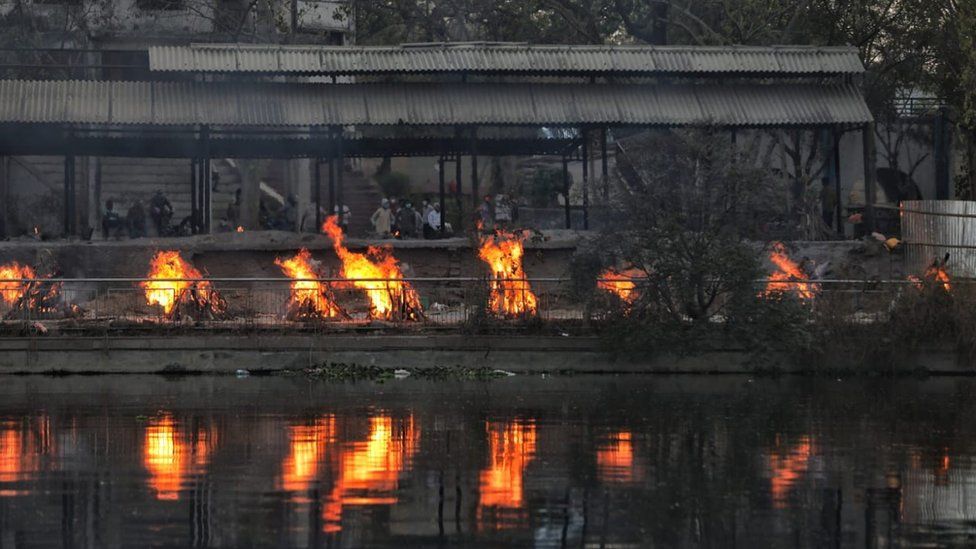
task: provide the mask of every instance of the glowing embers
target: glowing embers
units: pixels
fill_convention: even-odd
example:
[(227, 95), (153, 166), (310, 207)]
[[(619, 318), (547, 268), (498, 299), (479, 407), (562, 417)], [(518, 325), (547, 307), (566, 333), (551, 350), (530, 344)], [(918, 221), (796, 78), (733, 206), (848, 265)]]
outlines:
[(216, 430), (202, 428), (188, 432), (174, 421), (171, 415), (164, 414), (156, 418), (150, 420), (146, 428), (143, 446), (143, 464), (150, 474), (149, 483), (159, 500), (177, 500), (187, 478), (203, 474), (216, 445)]
[(629, 305), (636, 301), (640, 294), (635, 281), (639, 281), (647, 277), (647, 273), (641, 269), (633, 268), (619, 270), (612, 268), (608, 268), (599, 274), (598, 279), (597, 286), (601, 289), (616, 295), (620, 300)]
[(35, 270), (30, 265), (23, 265), (16, 262), (0, 265), (0, 302), (9, 309), (5, 316), (11, 319), (25, 313), (30, 313), (36, 315), (49, 315), (53, 313), (59, 313), (65, 316), (76, 316), (82, 313), (78, 306), (64, 304), (61, 294), (61, 282), (52, 282), (39, 279)]
[(42, 458), (53, 455), (54, 445), (49, 418), (44, 416), (27, 422), (20, 420), (15, 421), (11, 420), (0, 421), (0, 497), (9, 497), (25, 495), (30, 492), (21, 485), (31, 480), (41, 471)]
[(493, 314), (506, 317), (512, 317), (534, 315), (537, 310), (537, 297), (532, 291), (522, 264), (524, 254), (523, 237), (519, 234), (498, 230), (493, 234), (481, 239), (479, 257), (489, 266), (491, 273), (489, 289), (488, 309)]
[(807, 282), (809, 278), (802, 268), (789, 258), (785, 245), (780, 242), (774, 242), (770, 253), (769, 260), (778, 269), (769, 275), (765, 291), (765, 296), (771, 296), (792, 293), (798, 297), (805, 300), (813, 299), (819, 289), (817, 284)]
[(787, 507), (790, 491), (800, 480), (809, 468), (811, 459), (814, 454), (814, 444), (810, 436), (802, 436), (796, 444), (782, 444), (778, 439), (768, 458), (768, 467), (770, 475), (770, 485), (773, 507), (779, 509)]
[(479, 500), (477, 511), (478, 525), (483, 528), (490, 526), (498, 527), (513, 526), (523, 517), (524, 495), (524, 477), (527, 466), (535, 457), (537, 437), (535, 423), (518, 421), (504, 422), (491, 421), (486, 424), (486, 430), (489, 446), (489, 465), (480, 473)]
[(204, 316), (213, 319), (222, 317), (226, 310), (226, 303), (209, 281), (203, 279), (202, 273), (181, 257), (179, 251), (158, 251), (151, 261), (147, 280), (140, 283), (145, 293), (146, 300), (149, 305), (159, 305), (163, 310), (164, 314), (171, 317), (184, 312), (192, 317)]
[(355, 506), (394, 505), (398, 500), (396, 493), (401, 473), (408, 470), (419, 448), (420, 432), (412, 416), (403, 420), (395, 420), (388, 415), (370, 417), (367, 440), (345, 443), (341, 446), (337, 455), (338, 469), (335, 481), (322, 509), (323, 529), (327, 532), (341, 531), (343, 507)]
[(320, 464), (324, 461), (327, 448), (335, 442), (336, 429), (335, 418), (330, 415), (316, 420), (311, 424), (289, 426), (289, 452), (283, 463), (280, 485), (282, 490), (298, 492), (307, 490), (316, 479), (320, 472)]
[(641, 480), (642, 475), (635, 462), (633, 434), (628, 431), (618, 431), (610, 434), (608, 438), (601, 441), (598, 445), (596, 451), (597, 470), (600, 480), (607, 483), (624, 484), (634, 483)]
[(292, 279), (290, 295), (286, 317), (291, 320), (313, 320), (339, 318), (349, 318), (348, 314), (339, 306), (329, 284), (318, 280), (323, 277), (321, 263), (312, 259), (309, 250), (302, 248), (294, 257), (284, 260), (276, 257), (275, 262), (285, 275)]
[(942, 260), (935, 259), (926, 269), (922, 278), (911, 275), (907, 278), (911, 281), (920, 289), (924, 288), (926, 284), (936, 288), (940, 288), (946, 292), (951, 292), (951, 279), (946, 268), (950, 256), (947, 254)]
[(331, 237), (334, 249), (342, 264), (340, 275), (353, 287), (364, 291), (370, 302), (369, 317), (386, 320), (418, 320), (424, 317), (419, 296), (409, 283), (403, 280), (404, 276), (389, 247), (369, 247), (366, 254), (351, 252), (343, 245), (343, 233), (337, 222), (337, 216), (329, 216), (322, 227), (323, 232)]

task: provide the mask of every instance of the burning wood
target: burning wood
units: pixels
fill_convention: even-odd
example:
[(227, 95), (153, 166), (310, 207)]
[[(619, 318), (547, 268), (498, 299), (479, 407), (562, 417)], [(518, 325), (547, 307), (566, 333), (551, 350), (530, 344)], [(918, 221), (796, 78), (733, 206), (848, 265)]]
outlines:
[(946, 268), (950, 254), (946, 254), (942, 260), (935, 259), (925, 271), (922, 278), (912, 275), (907, 278), (914, 283), (918, 289), (923, 289), (925, 284), (928, 283), (936, 287), (941, 287), (947, 292), (951, 292), (951, 280)]
[(635, 268), (620, 270), (612, 268), (608, 268), (598, 275), (597, 287), (615, 295), (628, 305), (636, 301), (640, 294), (635, 279), (641, 279), (646, 278), (647, 273), (641, 269)]
[(366, 254), (351, 252), (343, 245), (343, 232), (337, 221), (337, 217), (333, 215), (328, 217), (322, 227), (323, 231), (331, 237), (334, 249), (342, 264), (340, 276), (348, 280), (351, 286), (364, 291), (370, 302), (370, 317), (386, 320), (419, 320), (424, 317), (418, 294), (409, 283), (403, 280), (404, 276), (389, 247), (369, 247)]
[(161, 306), (165, 315), (171, 316), (179, 312), (178, 305), (183, 305), (186, 313), (192, 315), (205, 315), (212, 319), (223, 317), (226, 310), (226, 303), (210, 282), (204, 279), (202, 273), (182, 258), (178, 251), (158, 251), (151, 260), (148, 280), (140, 283), (145, 292), (147, 304)]
[(537, 310), (537, 297), (532, 291), (522, 264), (522, 259), (524, 255), (523, 238), (521, 234), (498, 230), (492, 235), (482, 238), (478, 256), (488, 264), (491, 272), (489, 303), (489, 311), (496, 315), (508, 317), (534, 315)]
[(817, 284), (806, 282), (810, 279), (800, 266), (791, 260), (788, 255), (784, 244), (780, 242), (774, 242), (768, 259), (779, 269), (770, 274), (765, 291), (766, 296), (788, 293), (792, 293), (805, 300), (813, 299), (819, 288)]
[(67, 305), (61, 297), (61, 283), (40, 280), (33, 268), (27, 265), (22, 265), (16, 262), (0, 265), (0, 298), (5, 304), (10, 305), (10, 310), (5, 317), (10, 319), (17, 318), (26, 312), (35, 315), (47, 315), (56, 314), (66, 317), (72, 317), (79, 316), (82, 312), (80, 308), (75, 305)]
[(293, 280), (290, 286), (291, 290), (286, 317), (290, 320), (317, 320), (335, 318), (339, 317), (348, 319), (349, 315), (339, 306), (329, 284), (318, 281), (322, 276), (320, 263), (311, 258), (310, 252), (302, 247), (296, 255), (289, 259), (275, 258), (275, 264), (279, 266), (284, 274)]

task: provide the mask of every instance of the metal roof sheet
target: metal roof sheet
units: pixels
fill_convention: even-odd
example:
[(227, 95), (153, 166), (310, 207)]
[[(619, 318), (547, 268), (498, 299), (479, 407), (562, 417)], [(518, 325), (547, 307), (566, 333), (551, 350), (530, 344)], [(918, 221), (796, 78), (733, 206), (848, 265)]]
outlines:
[(588, 124), (685, 126), (689, 125), (772, 126), (859, 124), (873, 120), (859, 90), (851, 85), (761, 84), (539, 84), (465, 83), (331, 84), (195, 82), (34, 81), (0, 80), (0, 122), (175, 125), (206, 124), (218, 126), (407, 125), (575, 125)]
[(187, 46), (155, 46), (149, 48), (150, 69), (156, 71), (294, 73), (315, 74), (335, 74), (463, 72), (554, 74), (754, 74), (809, 75), (847, 75), (864, 73), (864, 68), (854, 47), (773, 46), (769, 47), (738, 46), (722, 47), (673, 46), (527, 45), (451, 44), (420, 46), (308, 46), (240, 44), (195, 44)]

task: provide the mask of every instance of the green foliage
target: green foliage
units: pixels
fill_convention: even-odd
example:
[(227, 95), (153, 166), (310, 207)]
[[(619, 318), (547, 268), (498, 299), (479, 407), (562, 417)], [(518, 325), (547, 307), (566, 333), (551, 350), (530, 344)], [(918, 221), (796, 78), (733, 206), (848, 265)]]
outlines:
[(409, 192), (410, 186), (410, 180), (408, 175), (401, 172), (391, 171), (378, 174), (375, 177), (385, 196), (390, 197), (400, 197), (404, 196)]

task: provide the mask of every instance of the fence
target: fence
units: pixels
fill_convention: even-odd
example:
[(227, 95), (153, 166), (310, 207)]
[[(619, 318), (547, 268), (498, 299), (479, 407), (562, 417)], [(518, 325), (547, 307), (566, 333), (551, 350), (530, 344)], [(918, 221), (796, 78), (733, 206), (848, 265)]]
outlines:
[[(168, 328), (205, 330), (280, 329), (322, 331), (371, 327), (413, 327), (455, 329), (471, 321), (497, 319), (518, 327), (520, 321), (535, 320), (552, 323), (597, 320), (612, 312), (627, 311), (627, 302), (608, 291), (597, 290), (585, 298), (578, 295), (570, 278), (545, 278), (494, 280), (481, 278), (414, 278), (402, 280), (370, 279), (353, 282), (345, 279), (307, 279), (217, 278), (205, 280), (169, 279), (153, 281), (183, 286), (157, 289), (157, 301), (174, 303), (171, 310), (149, 302), (144, 285), (149, 279), (51, 279), (0, 280), (0, 324), (26, 327), (28, 334), (46, 330), (45, 325), (56, 325), (61, 333), (81, 332), (140, 331)], [(899, 293), (917, 290), (918, 281), (829, 280), (817, 281), (774, 281), (784, 291), (767, 291), (768, 280), (756, 281), (757, 295), (775, 298), (795, 292), (800, 284), (815, 284), (807, 301), (812, 307), (832, 307), (858, 320), (868, 321), (884, 316)], [(388, 308), (380, 312), (369, 297), (370, 292), (387, 300)], [(415, 293), (406, 295), (396, 289), (405, 282)], [(968, 280), (953, 280), (952, 287), (971, 286)], [(635, 295), (642, 291), (642, 280), (633, 279)], [(507, 314), (498, 309), (504, 300), (512, 312)], [(297, 282), (311, 284), (298, 289), (291, 287)], [(492, 297), (492, 289), (508, 291)], [(535, 300), (529, 307), (530, 291)], [(329, 303), (336, 308), (317, 307)], [(335, 311), (331, 316), (320, 311)]]

